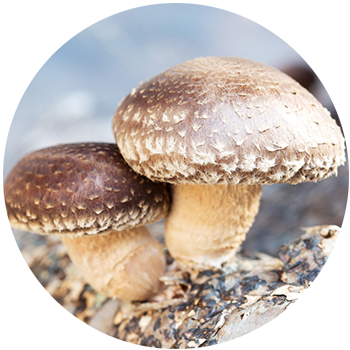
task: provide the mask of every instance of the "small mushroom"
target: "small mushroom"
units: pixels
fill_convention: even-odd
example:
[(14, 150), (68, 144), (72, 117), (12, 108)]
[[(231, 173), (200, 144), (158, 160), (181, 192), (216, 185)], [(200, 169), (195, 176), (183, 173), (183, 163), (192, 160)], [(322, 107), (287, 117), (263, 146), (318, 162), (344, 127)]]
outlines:
[(326, 109), (305, 89), (290, 77), (274, 68), (247, 59), (226, 57), (206, 57), (191, 60), (171, 68), (134, 89), (120, 104), (113, 118), (113, 127), (116, 140), (124, 159), (134, 170), (154, 181), (162, 181), (172, 184), (172, 208), (166, 220), (165, 239), (169, 251), (174, 258), (187, 265), (219, 267), (234, 255), (252, 224), (258, 211), (263, 184), (315, 182), (337, 173), (337, 167), (345, 163), (344, 140), (340, 130)]
[(93, 288), (107, 296), (116, 296), (125, 300), (145, 300), (157, 293), (161, 286), (159, 278), (165, 271), (165, 256), (161, 245), (142, 225), (154, 222), (165, 216), (169, 208), (169, 196), (165, 184), (155, 183), (133, 172), (124, 161), (116, 145), (99, 143), (60, 145), (36, 151), (23, 157), (12, 170), (5, 181), (4, 189), (7, 212), (11, 226), (18, 229), (44, 235), (55, 235), (60, 237), (65, 245), (72, 260)]

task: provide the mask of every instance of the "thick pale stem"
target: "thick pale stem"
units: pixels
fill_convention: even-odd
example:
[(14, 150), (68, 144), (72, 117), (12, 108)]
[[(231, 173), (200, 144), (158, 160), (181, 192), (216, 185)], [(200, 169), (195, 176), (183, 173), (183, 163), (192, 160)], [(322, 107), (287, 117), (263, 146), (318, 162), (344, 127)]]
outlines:
[(172, 190), (172, 205), (170, 213), (166, 219), (165, 228), (165, 241), (171, 255), (179, 262), (189, 266), (203, 267), (214, 266), (218, 267), (232, 257), (245, 238), (246, 234), (253, 223), (259, 208), (259, 204), (262, 191), (261, 185), (251, 185), (247, 186), (239, 185), (173, 185)]
[(140, 227), (129, 230), (121, 231), (114, 231), (109, 234), (77, 237), (65, 237), (61, 239), (67, 248), (70, 258), (94, 289), (109, 297), (116, 296), (121, 299), (133, 301), (138, 300), (146, 300), (158, 292), (161, 287), (161, 283), (158, 279), (165, 273), (165, 256), (161, 245), (148, 231), (145, 227)]

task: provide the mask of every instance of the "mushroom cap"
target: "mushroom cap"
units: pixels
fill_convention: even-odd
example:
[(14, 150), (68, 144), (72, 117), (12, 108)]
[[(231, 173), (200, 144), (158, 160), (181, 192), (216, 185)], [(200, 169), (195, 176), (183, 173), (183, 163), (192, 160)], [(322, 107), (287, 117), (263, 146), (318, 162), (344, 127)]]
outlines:
[(4, 187), (5, 200), (8, 216), (12, 227), (40, 234), (74, 235), (108, 233), (112, 230), (122, 230), (156, 221), (165, 216), (169, 208), (169, 195), (166, 185), (161, 183), (155, 183), (135, 173), (125, 162), (115, 144), (97, 143), (73, 144), (60, 145), (36, 151), (25, 156), (18, 162), (7, 177)]
[(155, 181), (162, 181), (174, 184), (253, 184), (296, 183), (321, 180), (337, 172), (337, 167), (345, 162), (344, 140), (340, 130), (326, 109), (305, 89), (290, 77), (276, 69), (247, 59), (226, 57), (204, 57), (185, 62), (171, 68), (134, 89), (120, 104), (113, 118), (113, 129), (117, 143), (126, 162), (137, 172)]

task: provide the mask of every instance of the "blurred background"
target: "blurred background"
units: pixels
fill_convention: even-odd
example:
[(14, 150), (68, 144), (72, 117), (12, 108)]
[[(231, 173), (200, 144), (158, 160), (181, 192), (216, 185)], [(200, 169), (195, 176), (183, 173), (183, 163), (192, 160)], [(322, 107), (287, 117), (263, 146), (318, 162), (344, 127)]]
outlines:
[[(92, 141), (114, 142), (111, 125), (111, 118), (120, 100), (140, 83), (181, 62), (201, 56), (233, 56), (249, 58), (283, 70), (311, 91), (330, 111), (348, 139), (349, 95), (349, 4), (3, 4), (3, 180), (21, 156), (33, 150), (61, 143)], [(339, 175), (314, 184), (264, 186), (260, 211), (244, 245), (246, 249), (261, 251), (276, 256), (282, 244), (301, 235), (300, 227), (327, 224), (335, 224), (346, 228), (349, 224), (349, 182), (348, 163), (339, 169)], [(74, 315), (75, 309), (68, 305), (61, 307), (57, 299), (48, 298), (19, 252), (24, 232), (6, 229), (4, 233), (4, 292), (7, 296), (4, 300), (4, 348), (74, 348), (73, 321), (67, 321), (67, 315)], [(151, 226), (152, 233), (162, 240), (163, 222)]]
[[(111, 16), (83, 30), (55, 52), (33, 79), (20, 102), (12, 123), (8, 137), (4, 161), (4, 178), (22, 155), (36, 149), (50, 146), (60, 143), (85, 142), (115, 142), (111, 126), (111, 118), (120, 100), (140, 83), (181, 62), (201, 56), (232, 56), (249, 58), (277, 68), (290, 75), (313, 93), (340, 124), (336, 111), (324, 87), (307, 63), (289, 46), (277, 36), (254, 22), (229, 12), (205, 6), (184, 4), (165, 4), (142, 7)], [(340, 167), (338, 176), (327, 179), (317, 184), (283, 185), (264, 186), (260, 211), (243, 247), (268, 253), (276, 256), (282, 244), (300, 236), (302, 227), (326, 224), (335, 224), (341, 226), (345, 211), (348, 188), (348, 165)], [(151, 232), (162, 241), (163, 221), (150, 226)], [(17, 242), (21, 246), (26, 236), (24, 232), (14, 231)]]

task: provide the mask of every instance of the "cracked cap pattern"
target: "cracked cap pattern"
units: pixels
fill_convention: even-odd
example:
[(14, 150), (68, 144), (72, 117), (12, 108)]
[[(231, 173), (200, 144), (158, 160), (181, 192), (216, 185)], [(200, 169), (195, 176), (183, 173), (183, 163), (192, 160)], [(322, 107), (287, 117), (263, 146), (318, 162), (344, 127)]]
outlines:
[(135, 171), (155, 181), (162, 181), (174, 184), (253, 184), (296, 183), (321, 180), (337, 172), (337, 167), (345, 163), (345, 148), (342, 134), (329, 112), (301, 85), (285, 74), (273, 68), (247, 59), (224, 57), (204, 57), (185, 62), (171, 68), (134, 89), (119, 105), (113, 117), (113, 129), (117, 143), (124, 158)]
[(165, 184), (155, 183), (146, 178), (135, 173), (125, 162), (115, 144), (93, 143), (60, 145), (36, 151), (24, 156), (11, 171), (6, 180), (4, 190), (7, 211), (11, 226), (15, 228), (41, 234), (57, 234), (75, 235), (107, 233), (111, 230), (121, 230), (150, 223), (158, 220), (165, 216), (169, 208), (169, 195)]

